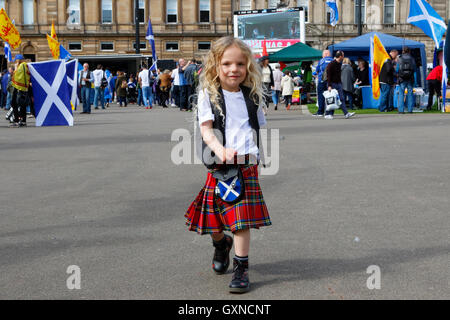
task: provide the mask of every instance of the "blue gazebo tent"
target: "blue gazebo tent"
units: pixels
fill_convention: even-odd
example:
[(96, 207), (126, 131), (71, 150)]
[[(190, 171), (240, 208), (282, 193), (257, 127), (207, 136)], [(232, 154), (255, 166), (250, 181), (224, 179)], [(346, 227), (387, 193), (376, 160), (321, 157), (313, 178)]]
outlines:
[(421, 67), (420, 77), (418, 77), (418, 81), (421, 86), (425, 88), (425, 76), (427, 73), (427, 66), (425, 44), (415, 41), (397, 37), (377, 32), (371, 32), (361, 36), (332, 45), (328, 48), (333, 55), (336, 51), (340, 50), (344, 51), (346, 57), (348, 57), (352, 60), (356, 60), (359, 56), (368, 61), (370, 56), (370, 40), (373, 35), (377, 35), (388, 52), (391, 50), (396, 49), (401, 53), (403, 48), (405, 46), (410, 48), (414, 57), (416, 58), (417, 65)]

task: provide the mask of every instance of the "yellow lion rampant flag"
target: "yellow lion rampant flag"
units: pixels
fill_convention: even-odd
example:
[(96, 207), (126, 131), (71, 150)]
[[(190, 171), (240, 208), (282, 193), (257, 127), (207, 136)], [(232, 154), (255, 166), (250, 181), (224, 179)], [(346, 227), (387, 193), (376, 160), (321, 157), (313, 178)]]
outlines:
[(57, 41), (58, 41), (58, 40), (54, 24), (52, 21), (51, 35), (51, 39), (52, 38)]
[(4, 41), (9, 43), (11, 48), (15, 49), (19, 47), (21, 43), (21, 38), (19, 32), (11, 21), (3, 8), (1, 8), (0, 13), (0, 36)]
[(52, 55), (54, 59), (59, 59), (60, 55), (60, 45), (58, 41), (57, 41), (47, 34), (46, 37), (47, 35), (48, 44)]
[(391, 58), (386, 51), (378, 36), (374, 35), (371, 42), (371, 54), (372, 76), (372, 86), (373, 96), (377, 101), (380, 97), (381, 92), (380, 91), (380, 81), (379, 77), (380, 77), (381, 70), (386, 60)]

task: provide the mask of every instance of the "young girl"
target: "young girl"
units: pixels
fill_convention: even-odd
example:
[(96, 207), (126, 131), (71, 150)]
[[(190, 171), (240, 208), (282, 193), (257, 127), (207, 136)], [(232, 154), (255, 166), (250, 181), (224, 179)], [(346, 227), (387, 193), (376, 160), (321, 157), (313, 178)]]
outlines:
[[(235, 256), (233, 260), (233, 276), (229, 288), (230, 292), (241, 293), (249, 291), (248, 264), (248, 257), (250, 245), (250, 229), (271, 225), (269, 214), (258, 181), (258, 169), (259, 149), (253, 138), (253, 130), (259, 133), (259, 127), (266, 124), (262, 106), (263, 101), (262, 75), (259, 67), (253, 57), (250, 49), (240, 40), (225, 36), (217, 41), (207, 56), (201, 76), (197, 110), (197, 114), (204, 148), (208, 147), (214, 152), (217, 165), (210, 166), (205, 185), (187, 211), (185, 216), (190, 230), (202, 234), (211, 234), (215, 250), (212, 262), (212, 269), (218, 274), (225, 274), (229, 265), (229, 254), (234, 241), (235, 249)], [(244, 182), (244, 195), (238, 202), (231, 204), (222, 200), (215, 192), (217, 181), (213, 176), (213, 172), (230, 164), (239, 164)], [(214, 133), (213, 128), (224, 132), (225, 146)], [(234, 235), (234, 240), (230, 235), (225, 235), (223, 231), (231, 231)]]
[(294, 90), (294, 82), (291, 76), (291, 72), (287, 70), (283, 73), (285, 73), (285, 75), (282, 79), (281, 84), (282, 90), (282, 94), (285, 100), (286, 105), (286, 109), (289, 110), (291, 106), (292, 101), (292, 97)]

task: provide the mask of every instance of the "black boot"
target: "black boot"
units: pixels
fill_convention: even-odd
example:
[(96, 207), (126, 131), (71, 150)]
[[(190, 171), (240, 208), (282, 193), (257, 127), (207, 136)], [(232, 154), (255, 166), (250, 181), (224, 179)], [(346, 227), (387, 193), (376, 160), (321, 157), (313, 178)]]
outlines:
[(233, 238), (225, 234), (224, 237), (220, 242), (213, 241), (213, 245), (215, 249), (214, 255), (212, 263), (213, 271), (217, 274), (225, 274), (228, 269), (230, 263), (229, 254), (233, 244)]
[(230, 293), (244, 293), (250, 291), (250, 284), (248, 276), (248, 259), (244, 261), (234, 258), (233, 261), (233, 270), (234, 274), (233, 275), (232, 280), (229, 286)]

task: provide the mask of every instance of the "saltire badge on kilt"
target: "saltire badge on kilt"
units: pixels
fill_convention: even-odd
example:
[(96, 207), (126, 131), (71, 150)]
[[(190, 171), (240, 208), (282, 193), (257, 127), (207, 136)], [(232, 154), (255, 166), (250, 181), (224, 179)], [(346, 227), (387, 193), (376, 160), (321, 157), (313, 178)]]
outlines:
[(244, 184), (242, 174), (239, 168), (236, 175), (222, 179), (217, 179), (217, 184), (215, 190), (216, 196), (220, 197), (221, 200), (228, 203), (234, 203), (239, 201), (243, 197), (244, 191)]
[(66, 73), (66, 64), (64, 60), (49, 61), (33, 63), (29, 63), (28, 65), (31, 76), (36, 115), (36, 126), (73, 126), (73, 117), (71, 105), (71, 95)]

